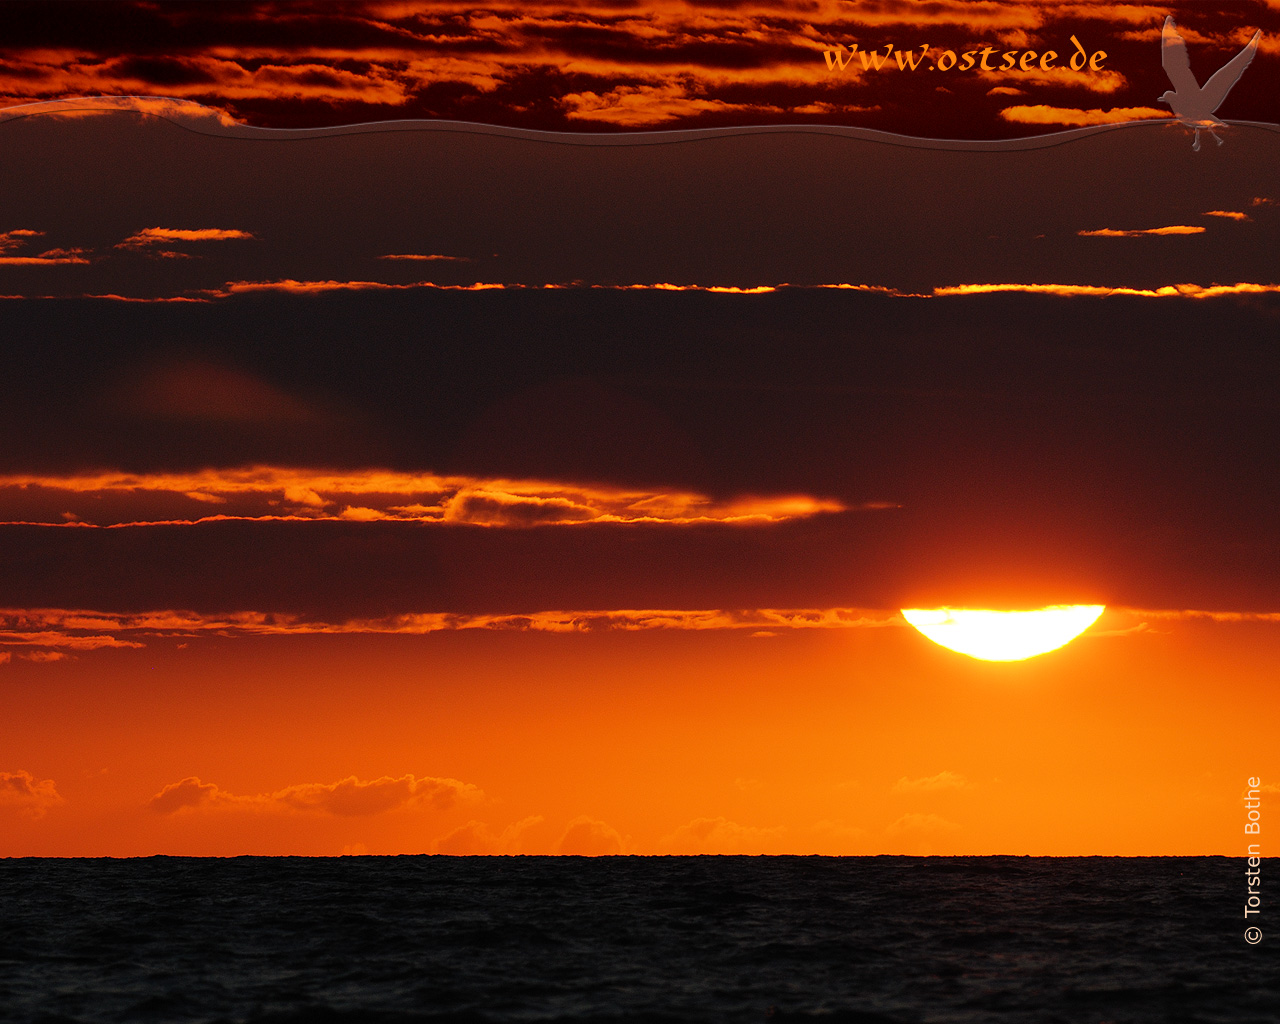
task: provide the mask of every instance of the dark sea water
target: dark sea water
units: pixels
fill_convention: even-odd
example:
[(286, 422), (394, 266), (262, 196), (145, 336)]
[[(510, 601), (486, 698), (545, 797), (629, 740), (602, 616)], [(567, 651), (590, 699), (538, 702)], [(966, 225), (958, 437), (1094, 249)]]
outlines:
[(6, 1022), (277, 1022), (788, 1021), (870, 1024), (882, 1022), (1276, 1022), (1280, 1009), (1280, 930), (1253, 947), (1243, 941), (1244, 862), (1225, 858), (528, 858), (368, 857), (0, 861), (0, 1018)]

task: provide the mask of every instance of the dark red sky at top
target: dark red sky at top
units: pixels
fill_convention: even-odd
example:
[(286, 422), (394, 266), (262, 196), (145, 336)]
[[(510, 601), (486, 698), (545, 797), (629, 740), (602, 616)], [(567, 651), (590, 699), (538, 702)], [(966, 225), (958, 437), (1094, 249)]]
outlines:
[[(622, 131), (787, 123), (851, 125), (926, 137), (981, 139), (1019, 137), (1074, 125), (1155, 117), (1167, 109), (1155, 99), (1168, 87), (1159, 59), (1160, 26), (1172, 12), (1191, 50), (1192, 68), (1203, 82), (1261, 28), (1259, 56), (1219, 113), (1229, 119), (1274, 122), (1280, 13), (1277, 3), (1071, 4), (956, 2), (816, 2), (631, 3), (596, 0), (578, 3), (387, 3), (6, 3), (0, 6), (0, 106), (98, 94), (174, 96), (212, 106), (254, 126), (296, 128), (396, 119), (436, 118), (557, 131)], [(997, 68), (1002, 52), (1058, 52), (1054, 69), (980, 72), (901, 70), (829, 69), (823, 50), (856, 42), (861, 50), (929, 48), (929, 56), (992, 47)], [(1070, 70), (1073, 34), (1090, 54), (1105, 50), (1100, 72)]]

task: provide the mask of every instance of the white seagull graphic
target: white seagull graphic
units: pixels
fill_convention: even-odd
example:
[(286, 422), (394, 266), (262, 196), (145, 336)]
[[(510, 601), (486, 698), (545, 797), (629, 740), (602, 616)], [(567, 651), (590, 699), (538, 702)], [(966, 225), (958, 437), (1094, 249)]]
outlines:
[(1220, 146), (1223, 141), (1212, 129), (1227, 126), (1213, 115), (1254, 57), (1261, 34), (1259, 29), (1244, 49), (1214, 74), (1203, 87), (1199, 86), (1191, 70), (1186, 44), (1178, 32), (1172, 16), (1166, 16), (1162, 32), (1162, 65), (1174, 87), (1159, 97), (1159, 101), (1169, 104), (1177, 120), (1195, 129), (1194, 151), (1200, 150), (1200, 130), (1207, 130)]

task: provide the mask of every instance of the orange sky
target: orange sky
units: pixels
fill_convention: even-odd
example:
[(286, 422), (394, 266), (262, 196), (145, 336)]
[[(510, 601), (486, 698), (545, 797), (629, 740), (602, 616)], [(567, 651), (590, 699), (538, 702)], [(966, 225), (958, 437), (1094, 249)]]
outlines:
[(1093, 631), (1057, 653), (1013, 665), (977, 662), (934, 646), (903, 625), (791, 630), (598, 630), (564, 633), (479, 630), (399, 637), (222, 637), (202, 630), (146, 640), (146, 647), (72, 652), (73, 660), (3, 665), (13, 699), (6, 722), (6, 758), (30, 772), (30, 781), (8, 777), (0, 810), (9, 855), (306, 854), (433, 852), (829, 853), (1236, 854), (1240, 790), (1247, 775), (1276, 779), (1280, 764), (1263, 737), (1280, 708), (1270, 676), (1280, 647), (1280, 622), (1233, 621), (1109, 611)]

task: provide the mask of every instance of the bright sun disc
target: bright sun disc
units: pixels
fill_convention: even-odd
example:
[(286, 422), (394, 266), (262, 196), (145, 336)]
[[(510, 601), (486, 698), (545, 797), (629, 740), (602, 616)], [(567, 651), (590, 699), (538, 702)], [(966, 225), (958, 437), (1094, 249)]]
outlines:
[(908, 623), (930, 640), (953, 651), (983, 660), (996, 661), (1013, 661), (1022, 660), (1060, 648), (1081, 634), (1098, 619), (1105, 605), (1061, 605), (1026, 611), (973, 610), (944, 608), (934, 609), (903, 609), (902, 614)]

